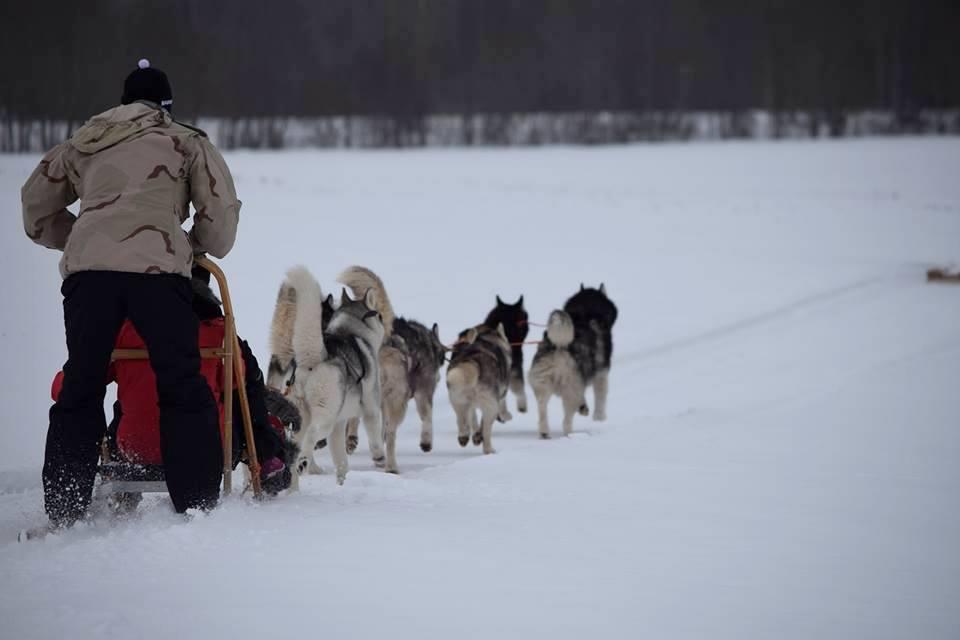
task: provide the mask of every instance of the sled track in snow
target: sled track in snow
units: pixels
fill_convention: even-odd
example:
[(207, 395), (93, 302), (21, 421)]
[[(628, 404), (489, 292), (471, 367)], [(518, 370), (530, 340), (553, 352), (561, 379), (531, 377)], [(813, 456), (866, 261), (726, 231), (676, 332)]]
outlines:
[(626, 354), (614, 360), (614, 368), (633, 365), (639, 362), (695, 347), (723, 338), (773, 323), (798, 312), (806, 310), (878, 287), (899, 278), (895, 276), (885, 275), (862, 279), (852, 283), (810, 295), (793, 302), (699, 334), (675, 340), (647, 349)]

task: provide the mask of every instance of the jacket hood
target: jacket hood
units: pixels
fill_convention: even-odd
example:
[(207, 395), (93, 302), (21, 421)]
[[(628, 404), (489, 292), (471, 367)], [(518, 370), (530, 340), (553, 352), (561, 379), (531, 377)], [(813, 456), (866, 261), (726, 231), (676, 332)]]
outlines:
[(93, 117), (74, 133), (68, 142), (81, 153), (95, 153), (138, 135), (147, 129), (158, 126), (169, 126), (172, 122), (171, 116), (156, 105), (143, 101), (115, 107)]

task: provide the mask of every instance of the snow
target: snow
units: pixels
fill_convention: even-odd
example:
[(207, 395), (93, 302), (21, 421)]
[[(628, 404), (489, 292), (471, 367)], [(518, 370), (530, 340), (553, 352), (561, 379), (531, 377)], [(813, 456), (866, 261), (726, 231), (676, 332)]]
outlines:
[(313, 635), (347, 638), (616, 637), (699, 638), (956, 638), (960, 633), (960, 464), (960, 401), (960, 286), (926, 284), (924, 269), (957, 260), (960, 235), (960, 140), (914, 138), (833, 142), (707, 143), (606, 148), (228, 153), (243, 205), (240, 243), (223, 263), (230, 280), (242, 334), (265, 362), (268, 324), (280, 277), (291, 264), (304, 263), (331, 289), (335, 274), (351, 263), (369, 265), (383, 277), (399, 313), (439, 325), (445, 339), (483, 318), (497, 295), (511, 301), (523, 293), (532, 319), (542, 321), (580, 285), (604, 282), (619, 308), (608, 422), (577, 418), (573, 438), (559, 438), (559, 405), (552, 405), (554, 440), (537, 441), (534, 413), (495, 427), (493, 457), (459, 447), (445, 389), (438, 390), (433, 453), (421, 454), (414, 410), (399, 431), (400, 477), (374, 470), (363, 437), (343, 488), (329, 476), (305, 477), (301, 493), (262, 503), (234, 495), (212, 514), (183, 520), (162, 496), (149, 496), (132, 522), (99, 522), (22, 546), (13, 541), (18, 529), (43, 523), (39, 483), (50, 381), (64, 359), (56, 254), (34, 246), (22, 235), (15, 194), (39, 157), (0, 156), (0, 187), (9, 195), (0, 258), (6, 304), (0, 311), (0, 375), (6, 419), (0, 445), (0, 608), (3, 638)]

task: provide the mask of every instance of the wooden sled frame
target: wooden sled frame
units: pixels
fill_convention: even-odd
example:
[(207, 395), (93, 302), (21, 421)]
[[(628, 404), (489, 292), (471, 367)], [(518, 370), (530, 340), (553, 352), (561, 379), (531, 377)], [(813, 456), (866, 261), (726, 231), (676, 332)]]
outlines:
[[(262, 494), (260, 471), (253, 434), (251, 414), (244, 379), (242, 359), (228, 284), (224, 273), (216, 264), (206, 257), (195, 257), (195, 264), (207, 270), (217, 282), (224, 312), (224, 342), (221, 348), (204, 348), (200, 350), (202, 359), (217, 359), (223, 361), (224, 425), (222, 442), (223, 446), (223, 496), (232, 493), (233, 395), (235, 387), (239, 396), (252, 490), (255, 497), (260, 498)], [(123, 471), (124, 464), (111, 462), (105, 440), (101, 456), (101, 481), (95, 493), (99, 499), (118, 493), (167, 492), (166, 484), (162, 477), (149, 477), (143, 474), (128, 474)], [(115, 349), (111, 360), (146, 360), (150, 358), (146, 349)], [(106, 467), (110, 467), (110, 473), (105, 473)]]

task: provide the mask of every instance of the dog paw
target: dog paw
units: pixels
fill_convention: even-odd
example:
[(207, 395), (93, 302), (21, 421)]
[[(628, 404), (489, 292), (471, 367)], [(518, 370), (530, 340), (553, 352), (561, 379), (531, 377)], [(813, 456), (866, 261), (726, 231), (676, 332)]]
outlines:
[(497, 420), (502, 423), (510, 422), (513, 418), (512, 414), (508, 411), (505, 411), (497, 415)]
[(386, 465), (386, 459), (384, 455), (380, 455), (380, 456), (372, 458), (374, 465), (378, 468), (384, 468)]
[(542, 440), (547, 440), (551, 439), (550, 433), (546, 432), (540, 432), (538, 437)]
[(482, 432), (477, 431), (473, 435), (473, 445), (477, 446), (481, 445), (484, 441)]
[(358, 446), (359, 441), (358, 436), (351, 435), (347, 437), (346, 448), (346, 452), (351, 455), (354, 453)]
[(298, 462), (296, 468), (298, 475), (302, 474), (309, 468), (310, 464), (308, 460), (305, 459)]
[(431, 452), (432, 450), (432, 443), (428, 442), (421, 442), (420, 445), (422, 452), (427, 453)]
[(584, 404), (583, 404), (579, 407), (578, 412), (581, 416), (588, 416), (590, 412), (589, 407), (585, 402)]
[(317, 442), (315, 446), (315, 450), (319, 450), (325, 448), (327, 445), (327, 441), (326, 439), (322, 439)]
[(469, 441), (469, 436), (458, 436), (458, 441), (461, 447), (466, 447)]
[(483, 451), (484, 455), (488, 455), (495, 454), (496, 452), (495, 448), (489, 447), (484, 447)]
[(607, 419), (606, 412), (597, 410), (593, 416), (593, 420), (598, 422), (602, 422)]
[(396, 467), (387, 467), (384, 472), (395, 475), (399, 475), (399, 469)]
[(344, 471), (343, 473), (338, 472), (337, 477), (337, 485), (341, 487), (344, 483), (347, 475)]

